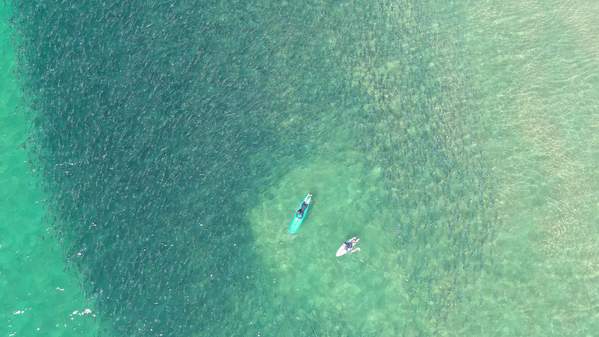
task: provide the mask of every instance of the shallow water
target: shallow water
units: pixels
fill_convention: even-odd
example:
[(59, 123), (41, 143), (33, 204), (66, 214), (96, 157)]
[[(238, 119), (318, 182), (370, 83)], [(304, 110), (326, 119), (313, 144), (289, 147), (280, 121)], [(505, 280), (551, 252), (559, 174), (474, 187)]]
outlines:
[[(42, 264), (73, 286), (73, 294), (65, 303), (93, 309), (94, 315), (76, 316), (90, 336), (585, 336), (596, 330), (597, 228), (599, 197), (597, 191), (599, 81), (595, 73), (599, 60), (594, 20), (599, 7), (583, 0), (566, 7), (557, 1), (464, 2), (439, 6), (433, 2), (379, 1), (364, 3), (337, 2), (179, 2), (168, 3), (122, 2), (83, 5), (18, 2), (13, 3), (18, 71), (11, 83), (22, 87), (26, 95), (3, 106), (2, 113), (14, 117), (7, 129), (19, 136), (2, 138), (13, 149), (28, 134), (29, 169), (16, 165), (28, 155), (19, 148), (13, 170), (2, 175), (32, 186), (25, 217), (38, 236), (31, 242), (51, 253), (35, 255), (28, 270)], [(50, 296), (43, 286), (28, 301), (11, 301), (2, 314), (12, 323), (20, 306), (29, 308), (9, 333), (29, 335), (37, 324), (47, 329), (57, 316), (35, 302)], [(308, 190), (313, 192), (315, 203), (298, 236), (285, 232), (294, 209)], [(341, 242), (354, 234), (361, 237), (361, 252), (340, 258), (333, 255)], [(10, 264), (20, 262), (16, 242), (4, 259)], [(65, 329), (61, 335), (80, 335), (79, 328)], [(5, 238), (17, 238), (17, 231), (5, 231)], [(44, 275), (35, 282), (50, 284)]]

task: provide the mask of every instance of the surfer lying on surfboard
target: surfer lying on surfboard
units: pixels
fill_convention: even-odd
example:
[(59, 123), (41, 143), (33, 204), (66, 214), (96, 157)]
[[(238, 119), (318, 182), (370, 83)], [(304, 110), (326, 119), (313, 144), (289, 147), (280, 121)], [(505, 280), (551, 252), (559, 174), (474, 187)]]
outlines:
[(360, 248), (355, 247), (359, 241), (359, 238), (355, 237), (352, 237), (352, 238), (344, 242), (346, 250), (352, 253), (360, 251)]
[(298, 232), (303, 222), (308, 215), (310, 208), (312, 196), (312, 193), (308, 193), (296, 210), (293, 218), (289, 225), (288, 231), (290, 234), (294, 234)]
[[(296, 212), (298, 218), (302, 218), (304, 214), (304, 213), (307, 208), (309, 204), (304, 200), (301, 205), (300, 207)], [(307, 198), (310, 197), (311, 199), (312, 194), (310, 193), (308, 193)]]
[(352, 238), (344, 242), (338, 250), (336, 254), (336, 256), (340, 256), (344, 255), (348, 253), (352, 253), (359, 252), (360, 248), (356, 247), (356, 246), (360, 239), (356, 237), (352, 237)]

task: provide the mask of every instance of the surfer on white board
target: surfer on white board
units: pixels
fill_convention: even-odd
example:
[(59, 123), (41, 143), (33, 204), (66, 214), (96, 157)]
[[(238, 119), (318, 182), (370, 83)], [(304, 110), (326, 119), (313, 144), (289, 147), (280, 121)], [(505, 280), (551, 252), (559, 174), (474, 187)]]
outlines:
[(342, 256), (348, 253), (352, 253), (359, 252), (360, 250), (361, 249), (356, 247), (360, 239), (356, 237), (351, 237), (353, 238), (349, 239), (342, 244), (341, 245), (337, 251), (336, 254), (337, 258), (338, 257)]
[(354, 253), (360, 251), (360, 248), (356, 247), (355, 247), (359, 241), (360, 239), (356, 237), (352, 237), (352, 238), (344, 242), (345, 248), (348, 251), (346, 252)]

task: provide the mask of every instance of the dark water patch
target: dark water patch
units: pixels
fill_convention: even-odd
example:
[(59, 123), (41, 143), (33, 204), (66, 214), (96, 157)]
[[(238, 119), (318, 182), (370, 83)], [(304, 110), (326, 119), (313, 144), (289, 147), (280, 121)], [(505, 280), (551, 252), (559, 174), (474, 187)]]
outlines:
[[(70, 257), (81, 269), (105, 319), (111, 320), (116, 335), (133, 336), (244, 335), (248, 324), (224, 324), (239, 314), (234, 307), (240, 295), (255, 290), (255, 275), (262, 273), (250, 248), (253, 238), (245, 219), (245, 211), (251, 204), (249, 192), (259, 190), (256, 182), (268, 175), (270, 167), (250, 168), (249, 158), (267, 149), (273, 160), (284, 151), (274, 144), (292, 145), (294, 140), (280, 140), (274, 128), (285, 118), (270, 87), (279, 83), (271, 67), (277, 50), (264, 29), (272, 18), (256, 14), (248, 4), (240, 2), (223, 6), (218, 2), (149, 4), (145, 2), (67, 3), (24, 2), (17, 4), (17, 27), (23, 39), (21, 57), (26, 62), (22, 68), (36, 115), (38, 154), (52, 198), (50, 207), (56, 215), (57, 230), (64, 235)], [(249, 308), (242, 308), (252, 321), (258, 313)], [(289, 128), (296, 129), (301, 118)]]
[(33, 139), (52, 199), (49, 205), (55, 217), (55, 226), (64, 240), (71, 260), (81, 269), (104, 317), (118, 336), (246, 335), (261, 331), (307, 337), (314, 332), (291, 314), (281, 316), (280, 298), (274, 306), (266, 285), (272, 282), (256, 260), (251, 245), (254, 240), (244, 215), (252, 206), (252, 195), (277, 179), (285, 170), (272, 171), (273, 162), (301, 161), (307, 151), (316, 145), (307, 138), (330, 114), (342, 116), (356, 94), (325, 41), (322, 31), (340, 34), (343, 30), (324, 18), (337, 6), (233, 2), (225, 6), (217, 2), (61, 4), (17, 3), (16, 27), (22, 37), (20, 56), (37, 129)]
[[(458, 56), (459, 44), (445, 30), (456, 22), (442, 23), (459, 9), (404, 1), (308, 3), (283, 2), (154, 2), (73, 3), (17, 3), (16, 26), (23, 38), (21, 57), (38, 129), (33, 140), (53, 199), (50, 204), (71, 256), (85, 275), (91, 292), (118, 336), (248, 336), (260, 333), (285, 336), (340, 335), (352, 333), (379, 335), (377, 331), (367, 331), (338, 316), (334, 322), (318, 320), (314, 313), (325, 309), (289, 304), (269, 292), (270, 276), (259, 264), (251, 248), (254, 239), (244, 215), (252, 206), (252, 195), (275, 182), (284, 172), (306, 159), (307, 150), (349, 148), (362, 151), (372, 167), (382, 167), (391, 207), (397, 210), (397, 244), (404, 252), (398, 264), (407, 270), (407, 286), (413, 311), (421, 314), (419, 320), (402, 324), (421, 334), (458, 298), (467, 271), (479, 268), (487, 228), (484, 220), (488, 199), (481, 159), (466, 128), (479, 123), (471, 117)], [(329, 134), (340, 128), (346, 129), (347, 144), (333, 144)]]

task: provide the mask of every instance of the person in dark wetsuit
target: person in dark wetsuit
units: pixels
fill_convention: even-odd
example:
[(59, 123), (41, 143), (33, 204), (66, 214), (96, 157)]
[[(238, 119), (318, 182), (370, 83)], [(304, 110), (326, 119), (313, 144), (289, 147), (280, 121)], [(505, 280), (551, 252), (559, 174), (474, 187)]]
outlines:
[(302, 202), (300, 209), (298, 209), (296, 213), (299, 218), (303, 217), (305, 211), (308, 206), (309, 205), (305, 202)]
[[(312, 195), (312, 193), (308, 193), (307, 197), (305, 198), (300, 207), (296, 212), (296, 214), (298, 218), (302, 218), (304, 215), (305, 210), (308, 208)], [(308, 202), (305, 201), (307, 198)]]
[(354, 246), (359, 242), (359, 238), (355, 237), (352, 237), (352, 238), (344, 242), (346, 250), (351, 252), (352, 253), (357, 252), (361, 249)]

